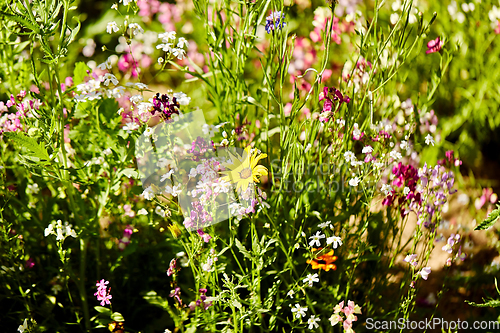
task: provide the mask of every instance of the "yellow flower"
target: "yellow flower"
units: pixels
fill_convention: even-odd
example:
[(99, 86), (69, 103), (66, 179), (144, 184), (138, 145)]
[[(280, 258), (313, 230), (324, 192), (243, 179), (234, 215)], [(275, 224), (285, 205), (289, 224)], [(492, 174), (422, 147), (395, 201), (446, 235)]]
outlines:
[(250, 184), (254, 182), (258, 183), (259, 181), (258, 176), (265, 176), (268, 172), (267, 168), (261, 165), (257, 165), (260, 160), (266, 158), (267, 154), (260, 154), (256, 148), (252, 155), (250, 152), (251, 146), (246, 147), (242, 156), (238, 154), (235, 155), (229, 152), (229, 155), (232, 161), (228, 163), (222, 163), (226, 170), (227, 171), (220, 172), (226, 176), (220, 179), (236, 184), (237, 191), (241, 190), (246, 191)]

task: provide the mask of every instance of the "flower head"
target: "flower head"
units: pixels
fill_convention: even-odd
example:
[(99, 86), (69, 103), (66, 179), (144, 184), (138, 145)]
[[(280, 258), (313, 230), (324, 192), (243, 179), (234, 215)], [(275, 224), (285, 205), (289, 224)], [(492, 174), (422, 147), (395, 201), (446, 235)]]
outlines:
[(275, 11), (277, 12), (272, 12), (266, 19), (266, 24), (265, 28), (268, 34), (269, 34), (276, 29), (281, 30), (285, 25), (286, 27), (286, 22), (284, 22), (285, 16), (285, 14), (280, 11)]
[[(311, 265), (312, 269), (322, 269), (326, 271), (328, 271), (331, 269), (336, 270), (336, 265), (332, 263), (337, 260), (337, 256), (333, 256), (334, 252), (335, 251), (331, 250), (327, 253), (322, 255), (315, 258), (311, 260), (307, 260), (306, 262)], [(313, 249), (313, 251), (317, 251), (319, 249)]]
[(428, 42), (427, 46), (428, 50), (427, 49), (426, 54), (435, 53), (435, 52), (439, 52), (444, 44), (444, 42), (440, 40), (440, 37), (438, 37), (434, 40), (432, 40)]
[(250, 185), (260, 182), (258, 177), (267, 175), (268, 171), (267, 168), (261, 165), (257, 165), (260, 160), (266, 158), (267, 154), (260, 153), (257, 149), (254, 149), (253, 154), (250, 146), (247, 146), (241, 156), (229, 152), (229, 156), (231, 157), (231, 161), (229, 162), (222, 163), (226, 170), (221, 173), (226, 175), (220, 180), (229, 181), (236, 185), (237, 191), (245, 192)]

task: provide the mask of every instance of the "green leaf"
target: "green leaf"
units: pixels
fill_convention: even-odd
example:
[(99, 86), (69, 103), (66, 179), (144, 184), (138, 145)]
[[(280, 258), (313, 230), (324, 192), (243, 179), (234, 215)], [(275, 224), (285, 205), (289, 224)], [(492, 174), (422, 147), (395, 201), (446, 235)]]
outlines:
[(76, 63), (74, 71), (73, 80), (75, 86), (83, 82), (84, 79), (87, 75), (88, 77), (87, 70), (90, 70), (90, 66), (89, 68), (84, 62), (79, 62), (77, 63)]
[(252, 260), (254, 259), (251, 254), (243, 245), (238, 239), (235, 239), (235, 244), (238, 249), (247, 259)]
[(36, 139), (29, 137), (25, 136), (22, 132), (8, 132), (4, 134), (10, 139), (15, 142), (22, 147), (28, 149), (32, 154), (31, 156), (37, 158), (42, 161), (49, 161), (50, 159), (46, 149), (43, 145), (38, 143)]
[(111, 319), (118, 322), (124, 322), (125, 320), (121, 313), (115, 312), (111, 315)]
[(500, 206), (497, 206), (497, 209), (496, 209), (490, 213), (486, 219), (477, 226), (474, 230), (484, 230), (490, 228), (500, 217)]
[(105, 307), (99, 306), (95, 306), (94, 308), (97, 312), (102, 313), (106, 315), (111, 316), (112, 313), (111, 310)]

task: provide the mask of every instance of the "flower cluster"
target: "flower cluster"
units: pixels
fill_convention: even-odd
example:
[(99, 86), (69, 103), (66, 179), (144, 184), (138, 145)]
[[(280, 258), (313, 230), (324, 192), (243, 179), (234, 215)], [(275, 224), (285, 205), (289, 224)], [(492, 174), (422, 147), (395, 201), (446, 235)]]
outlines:
[(275, 31), (276, 30), (281, 30), (285, 25), (286, 27), (286, 22), (284, 22), (285, 17), (285, 13), (283, 13), (280, 11), (275, 11), (277, 12), (273, 12), (267, 17), (266, 18), (266, 24), (265, 28), (268, 34)]
[(324, 101), (322, 112), (319, 117), (319, 121), (326, 122), (332, 117), (333, 113), (339, 111), (343, 103), (349, 104), (350, 98), (346, 95), (344, 95), (337, 89), (333, 87), (329, 88), (325, 86), (323, 90), (319, 96), (319, 101), (325, 100)]
[(70, 237), (76, 238), (77, 236), (76, 232), (73, 228), (72, 230), (72, 225), (67, 222), (64, 222), (64, 226), (61, 220), (56, 220), (58, 221), (54, 221), (46, 228), (45, 229), (44, 233), (45, 237), (47, 237), (52, 234), (56, 236), (56, 240), (59, 241), (64, 241), (67, 237), (72, 236)]
[[(343, 323), (344, 333), (353, 333), (352, 324), (355, 321), (357, 321), (357, 316), (354, 314), (362, 314), (361, 308), (352, 301), (348, 300), (348, 305), (344, 307), (344, 300), (334, 307), (334, 312), (330, 318), (331, 325), (334, 326), (339, 323)], [(345, 319), (340, 315), (345, 314)]]
[[(27, 94), (26, 90), (21, 90), (19, 94), (15, 98), (12, 94), (9, 100), (5, 103), (0, 101), (0, 134), (4, 132), (10, 132), (23, 131), (24, 127), (22, 124), (22, 120), (27, 117), (33, 117), (33, 112), (39, 110), (42, 104), (40, 100), (36, 99), (29, 99), (25, 98)], [(16, 112), (11, 113), (7, 113), (11, 107), (15, 107)]]
[(118, 247), (120, 250), (124, 250), (130, 243), (130, 239), (132, 234), (133, 234), (133, 229), (129, 224), (124, 230), (123, 232), (123, 236), (119, 241)]
[(179, 115), (179, 109), (180, 105), (176, 97), (171, 98), (166, 94), (161, 94), (157, 93), (153, 99), (153, 106), (151, 112), (154, 116), (157, 111), (161, 117), (166, 120), (170, 120), (174, 114)]
[(200, 294), (200, 298), (195, 302), (191, 302), (189, 305), (190, 310), (193, 311), (198, 307), (202, 308), (203, 310), (207, 310), (211, 305), (212, 307), (212, 302), (206, 302), (207, 300), (207, 295), (206, 297), (207, 290), (206, 288), (203, 288), (199, 289)]
[(106, 304), (111, 304), (110, 299), (112, 299), (112, 295), (110, 295), (110, 291), (111, 287), (108, 291), (107, 288), (107, 284), (109, 284), (109, 281), (104, 281), (106, 280), (102, 279), (100, 281), (96, 283), (97, 288), (97, 292), (93, 296), (97, 296), (97, 300), (102, 302), (100, 304), (102, 307)]
[(157, 35), (162, 40), (162, 44), (157, 45), (156, 48), (162, 50), (168, 54), (173, 56), (180, 60), (184, 59), (186, 55), (186, 50), (183, 48), (189, 45), (188, 41), (184, 37), (180, 37), (176, 43), (176, 31), (167, 32)]

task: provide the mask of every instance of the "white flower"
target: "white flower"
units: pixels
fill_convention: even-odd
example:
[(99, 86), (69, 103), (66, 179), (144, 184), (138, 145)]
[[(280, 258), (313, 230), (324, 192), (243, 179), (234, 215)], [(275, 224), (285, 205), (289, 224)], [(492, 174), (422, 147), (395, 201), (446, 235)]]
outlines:
[(119, 86), (112, 89), (106, 91), (108, 97), (112, 96), (113, 98), (117, 99), (123, 97), (124, 95), (125, 90), (124, 87), (120, 86)]
[(144, 33), (144, 31), (142, 27), (139, 24), (135, 23), (131, 23), (130, 25), (129, 23), (129, 28), (134, 36), (138, 34), (139, 33)]
[(294, 249), (299, 249), (300, 248), (300, 244), (298, 243), (297, 242), (294, 246)]
[(143, 191), (142, 195), (143, 195), (145, 199), (150, 200), (152, 200), (154, 196), (154, 193), (150, 185), (149, 187), (148, 187)]
[(402, 157), (401, 153), (398, 152), (394, 150), (392, 151), (391, 151), (389, 155), (391, 155), (389, 156), (395, 160), (398, 160), (402, 158)]
[(178, 40), (177, 47), (179, 48), (183, 48), (185, 46), (187, 47), (189, 44), (187, 40), (183, 37), (180, 37)]
[(170, 31), (172, 32), (166, 32), (158, 35), (158, 38), (163, 40), (165, 43), (169, 41), (170, 40), (175, 40), (176, 38), (176, 32), (174, 31)]
[(155, 213), (161, 216), (161, 217), (165, 217), (166, 214), (164, 210), (159, 206), (158, 205), (155, 209)]
[(346, 161), (347, 162), (356, 161), (356, 157), (353, 152), (349, 151), (348, 151), (344, 153), (344, 157)]
[(327, 221), (322, 223), (321, 223), (317, 226), (320, 228), (325, 228), (331, 226), (331, 221)]
[(32, 184), (34, 185), (28, 184), (27, 187), (26, 192), (29, 194), (37, 194), (39, 191), (39, 187), (37, 183)]
[(403, 140), (402, 140), (400, 144), (400, 148), (404, 150), (407, 150), (409, 147), (409, 145), (407, 141)]
[(349, 180), (349, 185), (355, 187), (359, 185), (360, 181), (361, 180), (357, 177), (355, 177)]
[(433, 138), (429, 133), (425, 138), (425, 142), (427, 145), (432, 144), (433, 147), (435, 143), (435, 142)]
[(137, 104), (143, 101), (143, 96), (139, 94), (135, 94), (137, 95), (134, 95), (130, 97), (130, 101), (135, 104)]
[(287, 294), (287, 296), (293, 299), (294, 297), (293, 296), (295, 293), (293, 289), (291, 289)]
[(166, 179), (170, 179), (170, 178), (174, 172), (174, 169), (171, 169), (161, 177), (160, 182), (164, 182)]
[(403, 192), (403, 193), (406, 197), (410, 192), (410, 188), (408, 187), (404, 187)]
[(319, 323), (320, 319), (315, 317), (315, 315), (311, 315), (307, 322), (309, 326), (307, 327), (310, 329), (318, 328), (319, 326), (318, 321)]
[(311, 288), (312, 287), (314, 282), (319, 282), (318, 274), (316, 273), (312, 274), (308, 274), (306, 278), (302, 280), (304, 281), (303, 282), (308, 284)]
[(119, 2), (121, 3), (123, 1), (123, 5), (127, 6), (128, 5), (133, 2), (133, 0), (120, 0)]
[(431, 272), (431, 267), (424, 267), (419, 273), (425, 281), (426, 280), (428, 279), (428, 276)]
[(45, 237), (49, 237), (48, 236), (53, 233), (53, 232), (54, 225), (53, 224), (49, 224), (49, 225), (46, 229), (45, 227), (44, 233)]
[(107, 73), (104, 75), (103, 82), (105, 86), (108, 86), (110, 82), (110, 81), (115, 85), (117, 85), (119, 81), (117, 79), (113, 74)]
[(148, 102), (142, 102), (137, 105), (138, 112), (139, 114), (143, 114), (150, 111), (153, 107), (153, 104)]
[(165, 52), (172, 52), (172, 45), (174, 44), (170, 43), (166, 43), (162, 44), (158, 44), (156, 47), (157, 49), (161, 49)]
[(137, 215), (148, 215), (148, 211), (145, 209), (144, 208), (140, 209), (137, 213)]
[(154, 129), (151, 127), (147, 127), (143, 134), (144, 136), (149, 137), (154, 134)]
[(387, 196), (391, 193), (393, 189), (392, 189), (391, 185), (387, 184), (383, 184), (381, 188), (381, 191)]
[(121, 128), (126, 131), (128, 132), (126, 133), (131, 133), (132, 131), (137, 130), (140, 126), (134, 122), (129, 122)]
[(319, 231), (318, 230), (316, 234), (308, 238), (312, 240), (309, 243), (310, 246), (313, 246), (320, 247), (321, 245), (320, 239), (326, 238), (324, 237), (326, 236)]
[(173, 333), (168, 329), (167, 329), (163, 332), (166, 333)]
[(362, 149), (362, 153), (367, 154), (371, 154), (373, 152), (373, 148), (370, 146), (366, 146)]
[(190, 102), (191, 98), (186, 95), (185, 93), (181, 92), (177, 93), (175, 93), (174, 92), (173, 97), (175, 97), (177, 102), (181, 105), (188, 105)]
[(326, 241), (328, 245), (333, 243), (333, 248), (336, 249), (337, 249), (338, 246), (342, 246), (342, 240), (339, 236), (335, 236), (335, 235), (331, 237), (328, 237)]
[(294, 308), (291, 309), (292, 313), (294, 313), (296, 318), (305, 317), (306, 313), (304, 312), (308, 311), (308, 308), (306, 307), (301, 307), (300, 304), (296, 303)]
[(28, 329), (27, 319), (24, 319), (24, 320), (23, 324), (18, 327), (18, 332), (22, 333), (26, 330)]
[(115, 21), (114, 21), (107, 23), (107, 27), (106, 29), (107, 33), (112, 34), (110, 33), (115, 32), (119, 31), (119, 28)]
[(112, 68), (110, 60), (110, 59), (109, 57), (106, 61), (97, 66), (97, 68), (103, 70), (110, 69)]
[(184, 59), (186, 56), (186, 51), (183, 49), (179, 48), (175, 48), (172, 50), (172, 54), (180, 60)]
[(219, 128), (213, 125), (204, 124), (202, 127), (202, 131), (204, 134), (208, 134), (210, 138), (214, 136), (215, 134), (215, 132), (219, 132)]

